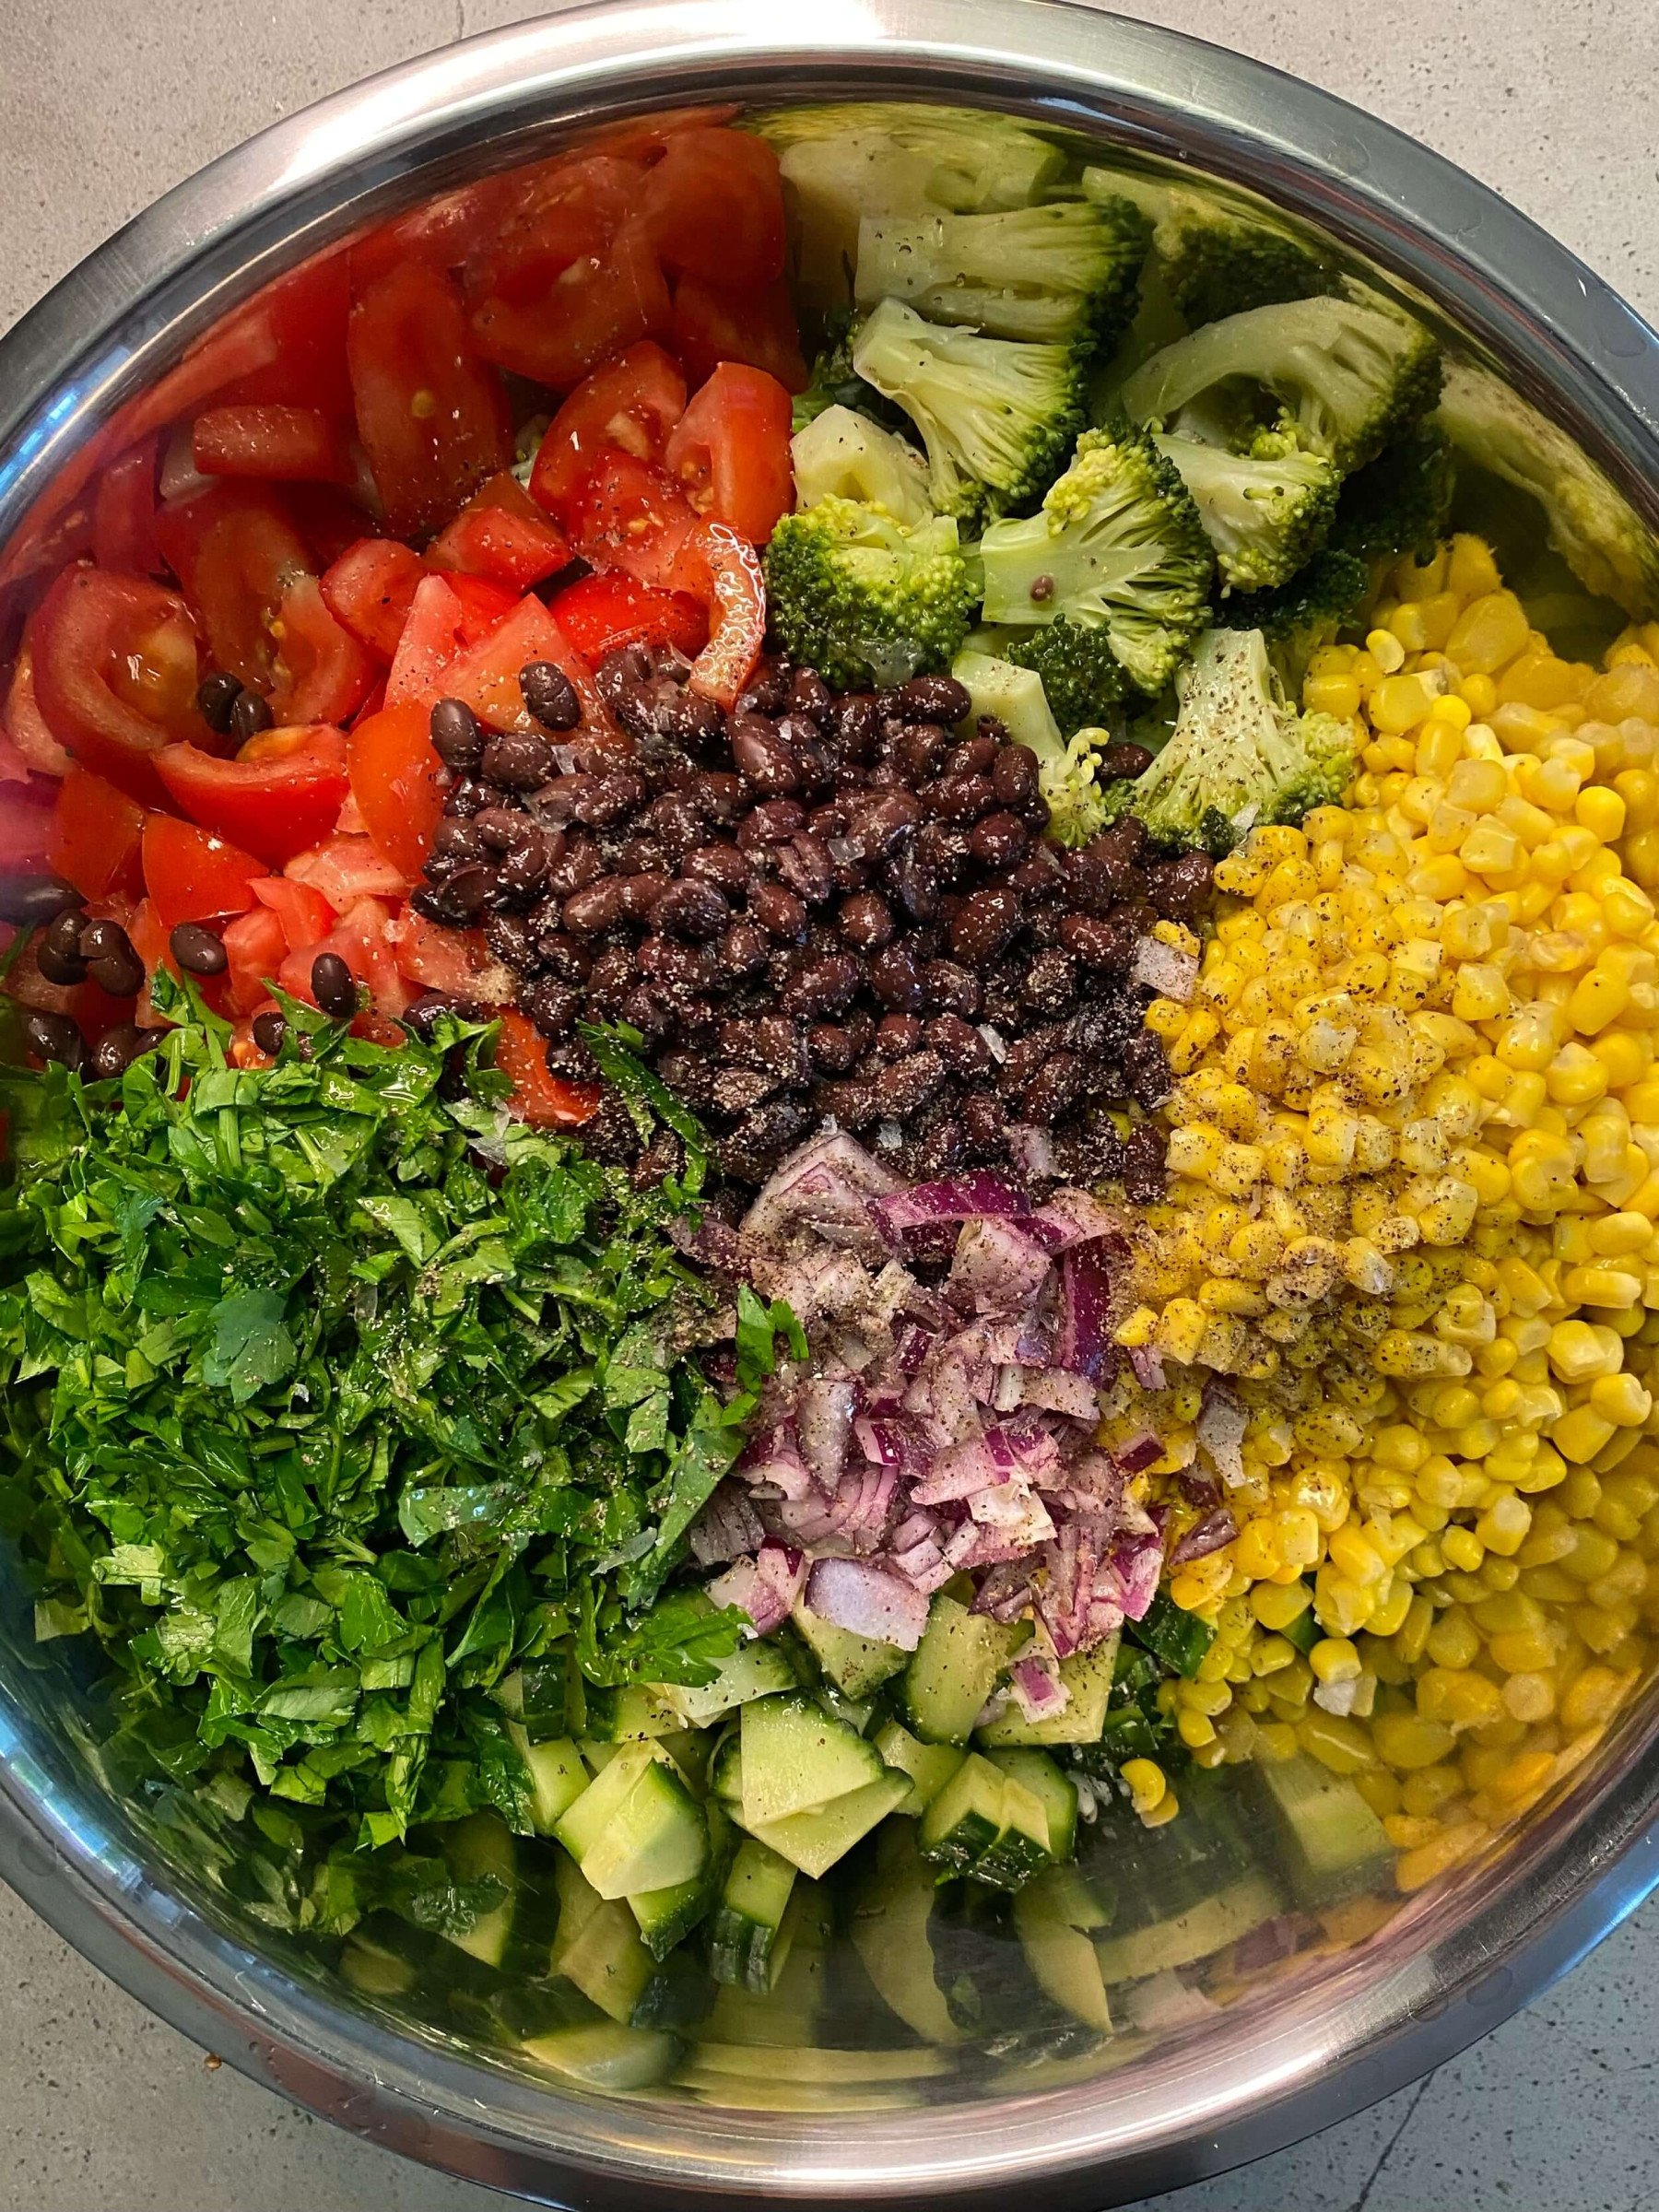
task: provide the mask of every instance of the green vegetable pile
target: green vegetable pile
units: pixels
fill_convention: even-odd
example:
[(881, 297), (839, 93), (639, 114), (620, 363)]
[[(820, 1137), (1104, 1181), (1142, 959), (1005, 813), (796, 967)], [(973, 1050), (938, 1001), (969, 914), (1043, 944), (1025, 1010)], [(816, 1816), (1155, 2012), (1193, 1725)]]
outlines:
[(487, 1805), (524, 1829), (531, 1788), (501, 1692), (577, 1665), (591, 1682), (705, 1682), (737, 1643), (742, 1617), (657, 1595), (681, 1555), (683, 1533), (736, 1453), (780, 1325), (800, 1339), (792, 1317), (747, 1297), (738, 1321), (735, 1390), (716, 1390), (697, 1356), (724, 1335), (712, 1293), (676, 1256), (667, 1224), (694, 1206), (701, 1169), (695, 1127), (614, 1036), (594, 1040), (639, 1114), (673, 1116), (689, 1139), (685, 1180), (642, 1193), (565, 1140), (509, 1121), (482, 1029), (445, 1021), (433, 1043), (380, 1047), (288, 1003), (289, 1046), (268, 1071), (228, 1065), (225, 1025), (173, 994), (178, 1027), (118, 1081), (87, 1085), (60, 1068), (3, 1077), (16, 1173), (0, 1197), (0, 1530), (20, 1545), (35, 1586), (38, 1636), (95, 1635), (112, 1665), (105, 1759), (136, 1774), (164, 1773), (234, 1819), (253, 1809), (270, 1834), (289, 1832), (280, 1807), (309, 1808), (314, 1832), (365, 1847)]

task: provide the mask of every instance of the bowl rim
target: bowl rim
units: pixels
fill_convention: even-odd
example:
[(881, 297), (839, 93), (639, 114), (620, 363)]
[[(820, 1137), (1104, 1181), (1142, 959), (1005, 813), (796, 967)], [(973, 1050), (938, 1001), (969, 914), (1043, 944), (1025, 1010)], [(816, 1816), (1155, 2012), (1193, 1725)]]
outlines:
[[(1439, 301), (1527, 396), (1545, 401), (1651, 520), (1659, 521), (1659, 338), (1614, 292), (1530, 220), (1440, 156), (1330, 95), (1233, 53), (1067, 0), (818, 0), (810, 28), (782, 29), (768, 0), (592, 0), (592, 4), (471, 39), (368, 79), (266, 130), (170, 192), (70, 273), (0, 343), (0, 543), (88, 435), (197, 334), (284, 267), (369, 219), (478, 170), (477, 139), (488, 125), (491, 167), (531, 158), (585, 124), (703, 99), (928, 98), (995, 108), (1170, 158), (1263, 193)], [(1461, 2049), (1574, 1962), (1659, 1883), (1659, 1711), (1629, 1711), (1582, 1787), (1540, 1814), (1485, 1875), (1474, 1914), (1430, 1900), (1412, 1919), (1414, 1950), (1376, 1976), (1356, 1957), (1339, 2006), (1294, 1999), (1253, 2048), (1221, 2068), (1160, 2052), (1133, 2094), (1120, 2084), (810, 2125), (764, 2115), (582, 2100), (394, 2035), (250, 1951), (158, 1881), (0, 1687), (0, 1871), (44, 1919), (155, 2012), (282, 2094), (413, 2158), (550, 2204), (622, 2207), (714, 2194), (729, 2204), (1001, 2202), (1012, 2183), (1041, 2181), (1056, 2207), (1127, 2201), (1259, 2156), (1378, 2099)]]

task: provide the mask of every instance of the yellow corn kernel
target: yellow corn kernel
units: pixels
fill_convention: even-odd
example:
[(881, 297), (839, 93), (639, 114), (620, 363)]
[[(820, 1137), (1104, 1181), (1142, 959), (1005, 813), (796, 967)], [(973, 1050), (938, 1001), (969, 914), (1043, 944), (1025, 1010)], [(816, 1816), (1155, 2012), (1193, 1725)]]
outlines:
[(1314, 1645), (1309, 1654), (1309, 1662), (1317, 1679), (1324, 1685), (1355, 1680), (1361, 1672), (1361, 1660), (1357, 1647), (1347, 1638), (1325, 1638)]
[(1473, 1530), (1460, 1526), (1444, 1530), (1441, 1541), (1441, 1550), (1450, 1566), (1461, 1571), (1473, 1574), (1479, 1566), (1484, 1557), (1484, 1546)]
[(1653, 1394), (1640, 1381), (1636, 1375), (1628, 1371), (1601, 1375), (1591, 1385), (1589, 1403), (1596, 1414), (1619, 1428), (1640, 1428), (1647, 1419), (1653, 1405)]
[(1520, 865), (1524, 849), (1513, 832), (1501, 827), (1494, 819), (1487, 818), (1478, 822), (1464, 838), (1458, 849), (1463, 865), (1474, 874), (1488, 877), (1512, 874)]
[(1550, 1368), (1559, 1379), (1573, 1383), (1618, 1374), (1623, 1357), (1622, 1344), (1613, 1332), (1576, 1318), (1558, 1323), (1549, 1332), (1547, 1347)]
[(1571, 1736), (1603, 1726), (1612, 1716), (1629, 1687), (1628, 1680), (1608, 1668), (1594, 1665), (1585, 1668), (1565, 1693), (1560, 1701), (1559, 1715), (1561, 1724)]
[(1479, 1517), (1476, 1524), (1476, 1534), (1488, 1551), (1510, 1559), (1519, 1548), (1531, 1528), (1532, 1509), (1512, 1491), (1502, 1491)]
[(1623, 834), (1626, 818), (1625, 802), (1617, 792), (1602, 784), (1581, 792), (1573, 811), (1576, 820), (1605, 843), (1611, 843)]
[(1396, 1888), (1406, 1895), (1425, 1887), (1475, 1853), (1485, 1842), (1489, 1831), (1483, 1822), (1470, 1820), (1444, 1829), (1435, 1840), (1403, 1853), (1396, 1861), (1394, 1874)]
[(1455, 1742), (1454, 1732), (1441, 1722), (1424, 1718), (1416, 1712), (1394, 1712), (1376, 1715), (1371, 1724), (1371, 1737), (1376, 1752), (1387, 1765), (1402, 1772), (1437, 1765), (1453, 1751)]
[(1150, 1759), (1140, 1758), (1125, 1761), (1120, 1771), (1124, 1781), (1129, 1787), (1135, 1811), (1143, 1817), (1154, 1811), (1163, 1801), (1168, 1792), (1168, 1781), (1161, 1768)]
[(1299, 1580), (1286, 1584), (1257, 1583), (1249, 1593), (1249, 1604), (1255, 1619), (1263, 1628), (1276, 1633), (1288, 1628), (1305, 1613), (1311, 1601), (1311, 1594), (1304, 1582)]
[(1446, 655), (1463, 674), (1492, 676), (1524, 653), (1531, 629), (1519, 600), (1507, 590), (1494, 589), (1467, 605), (1445, 641)]
[(1190, 1749), (1197, 1749), (1214, 1741), (1216, 1733), (1214, 1724), (1209, 1717), (1200, 1712), (1183, 1708), (1176, 1715), (1176, 1728), (1182, 1743)]
[(1589, 1228), (1589, 1240), (1592, 1251), (1600, 1257), (1618, 1257), (1646, 1251), (1654, 1240), (1654, 1225), (1647, 1217), (1634, 1210), (1609, 1214), (1592, 1221)]
[(1566, 1270), (1559, 1286), (1563, 1297), (1574, 1303), (1614, 1311), (1634, 1306), (1642, 1298), (1643, 1279), (1633, 1273), (1603, 1265), (1578, 1265)]
[(1301, 1747), (1332, 1771), (1341, 1774), (1355, 1774), (1376, 1764), (1376, 1753), (1363, 1726), (1350, 1719), (1312, 1708), (1299, 1724), (1297, 1733)]
[(1476, 1022), (1507, 1017), (1511, 1009), (1511, 989), (1501, 971), (1493, 965), (1465, 959), (1458, 969), (1452, 1001), (1453, 1012), (1462, 1020)]
[(1554, 1678), (1547, 1671), (1518, 1672), (1510, 1675), (1502, 1686), (1502, 1697), (1505, 1709), (1512, 1718), (1534, 1725), (1547, 1720), (1555, 1711), (1557, 1695)]
[(1578, 1464), (1588, 1461), (1613, 1437), (1616, 1425), (1585, 1404), (1571, 1408), (1553, 1424), (1549, 1431), (1551, 1442), (1567, 1461)]

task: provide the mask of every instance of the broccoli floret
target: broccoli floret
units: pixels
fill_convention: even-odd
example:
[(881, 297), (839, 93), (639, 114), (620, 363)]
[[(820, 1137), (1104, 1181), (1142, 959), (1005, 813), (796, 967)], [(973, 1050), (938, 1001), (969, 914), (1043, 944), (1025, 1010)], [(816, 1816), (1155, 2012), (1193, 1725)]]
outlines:
[(1186, 436), (1166, 436), (1154, 441), (1159, 452), (1174, 465), (1196, 505), (1224, 582), (1234, 590), (1253, 592), (1283, 584), (1322, 546), (1334, 516), (1342, 478), (1331, 463), (1315, 454), (1292, 451), (1277, 457), (1256, 458)]
[(1355, 744), (1352, 727), (1326, 714), (1299, 712), (1287, 703), (1272, 667), (1262, 633), (1212, 628), (1199, 641), (1193, 660), (1176, 679), (1180, 711), (1170, 740), (1135, 785), (1131, 804), (1155, 841), (1169, 847), (1213, 849), (1220, 819), (1236, 833), (1261, 823), (1299, 822), (1312, 806), (1341, 802), (1353, 771)]
[(1036, 517), (994, 524), (982, 538), (985, 621), (1029, 629), (1065, 622), (1100, 632), (1134, 688), (1154, 694), (1168, 682), (1205, 620), (1214, 561), (1198, 512), (1175, 469), (1142, 432), (1090, 430), (1079, 439), (1072, 465), (1053, 486)]
[(1112, 647), (1107, 629), (1062, 618), (1043, 628), (1003, 631), (1003, 650), (1011, 663), (1038, 675), (1059, 729), (1067, 734), (1103, 723), (1111, 712), (1135, 688)]
[(970, 331), (932, 324), (899, 300), (884, 300), (858, 332), (852, 357), (856, 372), (904, 409), (921, 434), (928, 454), (932, 501), (938, 511), (975, 523), (1034, 502), (1052, 481), (1084, 419), (1084, 378), (1081, 361), (1070, 347), (982, 337)]
[(1200, 188), (1135, 173), (1089, 167), (1080, 182), (1091, 198), (1121, 194), (1131, 198), (1153, 223), (1153, 247), (1171, 298), (1192, 329), (1258, 306), (1311, 297), (1332, 289), (1335, 272), (1291, 224), (1267, 210), (1231, 201), (1218, 186)]
[(993, 337), (1071, 344), (1089, 350), (1114, 343), (1135, 312), (1138, 274), (1147, 252), (1150, 227), (1133, 203), (1119, 199), (1098, 204), (1072, 201), (992, 214), (866, 217), (859, 230), (855, 299), (866, 307), (888, 297), (905, 301), (934, 321), (971, 326)]
[(794, 397), (792, 420), (794, 430), (800, 431), (831, 407), (844, 407), (891, 429), (905, 422), (905, 417), (886, 397), (856, 374), (852, 359), (853, 330), (850, 311), (843, 311), (829, 319), (825, 347), (816, 359), (808, 386)]
[(835, 688), (880, 687), (947, 668), (967, 632), (976, 591), (951, 518), (931, 516), (911, 530), (881, 507), (831, 496), (779, 521), (764, 557), (771, 625), (790, 657), (812, 666)]
[(1218, 601), (1214, 617), (1217, 627), (1262, 631), (1274, 668), (1288, 697), (1300, 696), (1302, 682), (1313, 653), (1335, 641), (1340, 629), (1356, 618), (1370, 594), (1371, 581), (1369, 565), (1354, 554), (1326, 547), (1286, 583), (1275, 589), (1232, 594)]
[(891, 215), (908, 221), (930, 212), (964, 213), (1024, 207), (1036, 202), (1065, 166), (1061, 149), (1011, 120), (960, 108), (896, 103), (850, 103), (771, 111), (747, 122), (778, 151), (791, 222), (798, 308), (810, 319), (850, 305), (862, 218)]
[(1466, 361), (1449, 364), (1439, 420), (1459, 451), (1538, 501), (1544, 511), (1549, 543), (1589, 591), (1616, 602), (1634, 620), (1659, 618), (1659, 541), (1620, 492), (1564, 430), (1520, 398), (1496, 377)]
[(1067, 846), (1083, 846), (1116, 818), (1112, 788), (1099, 782), (1099, 748), (1112, 741), (1108, 730), (1084, 729), (1065, 739), (1055, 722), (1041, 682), (1032, 671), (991, 653), (970, 649), (958, 653), (950, 673), (968, 688), (971, 700), (971, 720), (988, 714), (1001, 721), (1015, 742), (1029, 747), (1037, 757), (1041, 793), (1050, 808), (1049, 836)]
[(1432, 419), (1348, 478), (1344, 483), (1328, 544), (1367, 561), (1396, 559), (1408, 553), (1426, 560), (1447, 531), (1455, 483), (1455, 463), (1449, 439)]
[(914, 447), (865, 416), (838, 404), (823, 411), (793, 436), (792, 452), (797, 506), (805, 510), (830, 496), (879, 506), (908, 528), (924, 521), (933, 513), (927, 494), (927, 472), (924, 458)]
[(1235, 379), (1271, 394), (1288, 412), (1301, 447), (1331, 460), (1344, 475), (1364, 465), (1435, 405), (1441, 388), (1441, 357), (1438, 344), (1420, 324), (1380, 297), (1350, 285), (1347, 296), (1315, 298), (1260, 307), (1207, 325), (1177, 341), (1137, 370), (1124, 384), (1123, 400), (1132, 420), (1166, 429), (1180, 412)]

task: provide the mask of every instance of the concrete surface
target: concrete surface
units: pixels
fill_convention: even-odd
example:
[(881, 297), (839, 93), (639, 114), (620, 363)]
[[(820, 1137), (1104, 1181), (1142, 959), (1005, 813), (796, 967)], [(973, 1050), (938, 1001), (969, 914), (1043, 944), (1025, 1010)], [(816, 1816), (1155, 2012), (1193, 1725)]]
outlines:
[[(6, 60), (0, 88), (0, 322), (8, 321), (112, 229), (173, 182), (259, 127), (363, 74), (451, 39), (537, 12), (510, 0), (4, 0)], [(1487, 180), (1581, 253), (1651, 319), (1659, 317), (1659, 178), (1652, 122), (1659, 82), (1649, 0), (1171, 0), (1136, 11), (1304, 75), (1412, 132)], [(106, 1982), (0, 1888), (0, 2212), (483, 2212), (487, 2193), (425, 2173), (312, 2120), (204, 2057)], [(1659, 2147), (1648, 2114), (1652, 2071), (1659, 2063), (1659, 1901), (1655, 1901), (1560, 1986), (1457, 2062), (1358, 2118), (1253, 2169), (1156, 2200), (1158, 2212), (1616, 2212), (1659, 2206)]]

